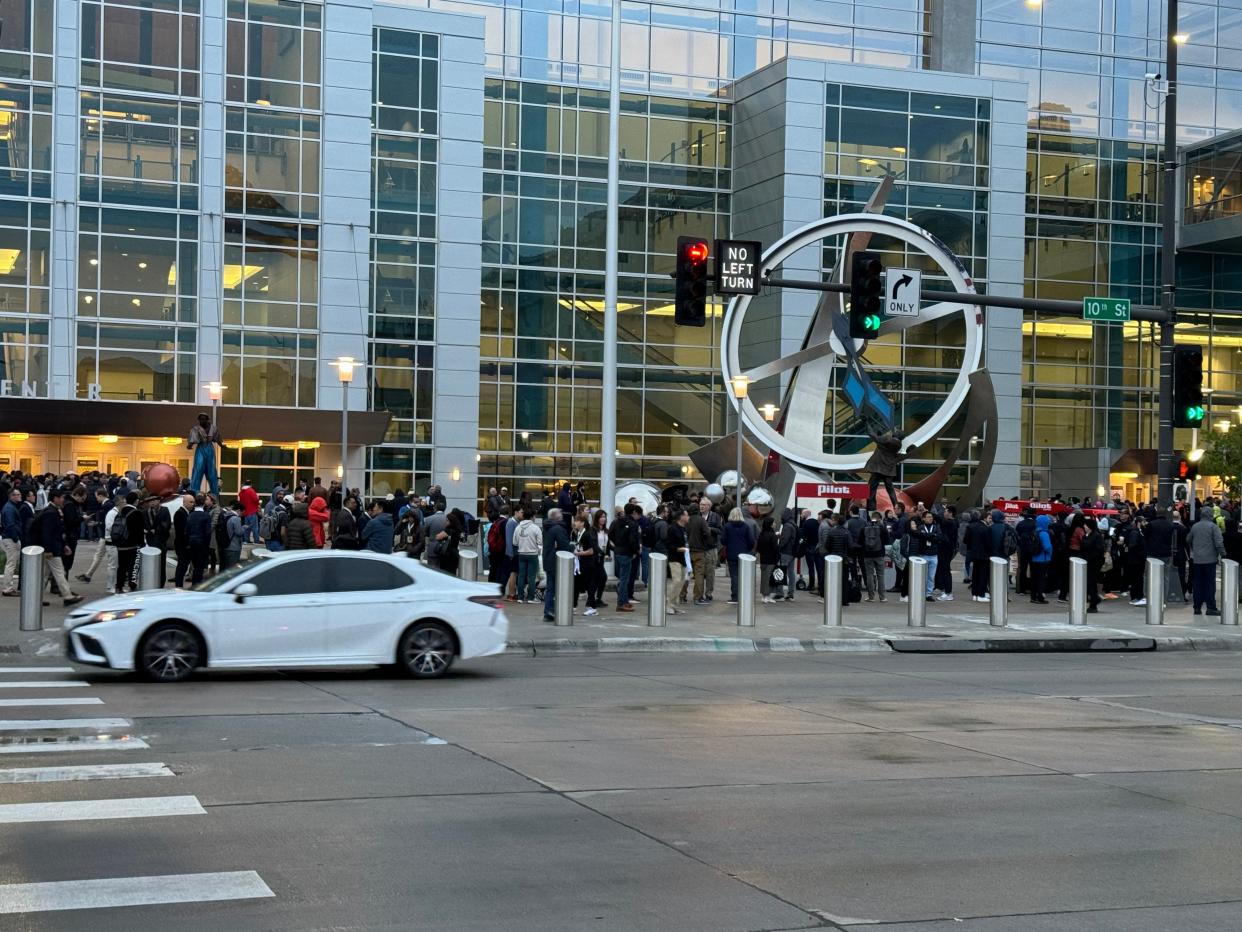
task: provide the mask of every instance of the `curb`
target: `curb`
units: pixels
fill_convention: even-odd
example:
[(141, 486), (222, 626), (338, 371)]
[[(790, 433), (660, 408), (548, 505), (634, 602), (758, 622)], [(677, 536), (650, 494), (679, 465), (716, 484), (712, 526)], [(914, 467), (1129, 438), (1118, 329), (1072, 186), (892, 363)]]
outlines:
[(728, 654), (765, 652), (784, 653), (840, 651), (855, 652), (863, 651), (886, 652), (891, 650), (888, 642), (880, 638), (804, 639), (786, 637), (756, 638), (705, 637), (693, 638), (652, 637), (605, 637), (588, 639), (556, 638), (509, 640), (505, 654), (535, 656), (554, 654), (595, 655), (613, 653), (705, 653)]
[(1169, 651), (1237, 651), (1242, 650), (1242, 638), (1208, 637), (1166, 637), (1156, 639), (1156, 650)]
[(1008, 652), (1074, 652), (1097, 651), (1153, 651), (1157, 649), (1157, 640), (1147, 637), (1115, 637), (1085, 638), (951, 638), (928, 640), (889, 640), (889, 644), (895, 652), (906, 653)]

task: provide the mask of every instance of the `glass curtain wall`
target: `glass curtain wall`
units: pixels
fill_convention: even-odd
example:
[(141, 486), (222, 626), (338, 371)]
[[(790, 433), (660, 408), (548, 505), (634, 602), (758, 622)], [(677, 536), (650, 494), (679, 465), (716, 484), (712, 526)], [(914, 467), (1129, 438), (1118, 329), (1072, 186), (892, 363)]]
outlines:
[(229, 0), (226, 43), (225, 207), (222, 308), (225, 403), (296, 407), (315, 406), (318, 338), (322, 18), (322, 4), (292, 0)]
[[(860, 212), (882, 178), (890, 173), (896, 180), (883, 212), (912, 222), (936, 236), (960, 258), (980, 291), (986, 291), (987, 266), (990, 100), (977, 98), (830, 84), (826, 86), (825, 215)], [(965, 329), (963, 316), (955, 315), (869, 341), (863, 361), (875, 385), (894, 403), (896, 422), (910, 430), (940, 409), (964, 363)], [(870, 444), (865, 428), (844, 398), (836, 394), (829, 397), (824, 434), (828, 453), (853, 453)], [(928, 288), (949, 287), (940, 269), (920, 252), (888, 237), (873, 237), (869, 248), (882, 254), (886, 268), (922, 268)], [(941, 465), (957, 439), (946, 435), (919, 459), (903, 463), (903, 482), (914, 483)], [(951, 477), (950, 485), (968, 483), (970, 464), (965, 462)], [(832, 248), (825, 248), (824, 269), (830, 271), (841, 258)]]
[(199, 59), (200, 12), (198, 0), (89, 0), (81, 5), (81, 67), (79, 100), (80, 176), (77, 318), (77, 393), (84, 398), (92, 382), (101, 385), (100, 397), (112, 400), (193, 401), (195, 392), (199, 106)]
[(384, 444), (368, 449), (368, 486), (374, 494), (425, 487), (430, 482), (434, 388), (439, 59), (439, 36), (408, 31), (376, 29), (373, 42), (372, 201), (370, 352), (368, 371), (371, 409), (389, 411), (393, 417)]
[(21, 383), (38, 383), (39, 391), (45, 391), (48, 368), (51, 191), (52, 63), (53, 12), (50, 4), (27, 0), (12, 0), (4, 9), (4, 28), (0, 35), (0, 380), (10, 380), (19, 392)]
[[(1159, 301), (1159, 166), (1163, 99), (1143, 76), (1163, 71), (1165, 8), (1159, 0), (1052, 0), (1031, 6), (1020, 0), (979, 0), (979, 73), (1029, 83), (1026, 278), (1027, 295), (1073, 300), (1092, 295), (1111, 295), (1150, 305)], [(1051, 447), (1149, 448), (1156, 438), (1156, 329), (1145, 324), (1087, 326), (1079, 319), (1027, 314), (1024, 322), (1023, 487), (1050, 492), (1049, 451)], [(1179, 54), (1179, 144), (1191, 143), (1242, 126), (1242, 12), (1232, 4), (1181, 3), (1179, 29), (1189, 37)], [(1186, 312), (1177, 328), (1177, 342), (1200, 342), (1205, 346), (1210, 422), (1237, 416), (1241, 399), (1233, 386), (1235, 319)], [(1179, 309), (1242, 308), (1234, 263), (1220, 256), (1181, 253), (1178, 272)], [(1190, 431), (1177, 431), (1176, 446), (1189, 448)]]

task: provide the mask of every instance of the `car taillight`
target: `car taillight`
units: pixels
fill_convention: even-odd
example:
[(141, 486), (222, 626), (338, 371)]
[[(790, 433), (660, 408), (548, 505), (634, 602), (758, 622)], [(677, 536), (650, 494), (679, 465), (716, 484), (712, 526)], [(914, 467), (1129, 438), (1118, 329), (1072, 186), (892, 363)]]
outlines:
[(467, 600), (475, 604), (491, 607), (495, 609), (503, 609), (503, 602), (498, 596), (474, 596)]

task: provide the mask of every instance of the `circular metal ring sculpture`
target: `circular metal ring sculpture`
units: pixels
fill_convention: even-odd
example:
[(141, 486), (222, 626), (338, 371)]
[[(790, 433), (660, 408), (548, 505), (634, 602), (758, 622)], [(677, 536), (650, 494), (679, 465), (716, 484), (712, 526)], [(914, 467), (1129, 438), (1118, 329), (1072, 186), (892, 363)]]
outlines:
[[(795, 254), (830, 238), (841, 238), (840, 256), (845, 257), (851, 239), (854, 235), (891, 237), (923, 252), (936, 263), (953, 292), (975, 293), (971, 277), (954, 254), (934, 236), (910, 221), (871, 213), (838, 215), (808, 224), (771, 245), (762, 258), (761, 269), (765, 276)], [(722, 329), (722, 371), (727, 386), (737, 375), (749, 378), (752, 383), (808, 365), (852, 365), (863, 371), (860, 358), (865, 341), (849, 339), (846, 331), (828, 326), (817, 341), (814, 335), (806, 348), (762, 365), (745, 367), (741, 364), (742, 328), (752, 297), (741, 294), (730, 301)], [(940, 407), (904, 439), (906, 449), (914, 449), (939, 436), (966, 399), (970, 376), (979, 366), (982, 357), (983, 325), (981, 310), (950, 301), (921, 306), (918, 317), (890, 317), (882, 323), (881, 334), (901, 331), (917, 324), (961, 314), (965, 325), (965, 342), (961, 368)], [(740, 400), (730, 391), (730, 401), (740, 413), (748, 430), (779, 454), (800, 465), (828, 471), (856, 471), (862, 469), (869, 457), (869, 447), (857, 453), (830, 453), (823, 450), (823, 407), (819, 411), (819, 430), (789, 430), (788, 419), (792, 412), (786, 412), (785, 434), (777, 430), (756, 407), (753, 393)], [(843, 319), (844, 296), (826, 295), (837, 302), (835, 319)], [(804, 417), (815, 418), (814, 410)]]

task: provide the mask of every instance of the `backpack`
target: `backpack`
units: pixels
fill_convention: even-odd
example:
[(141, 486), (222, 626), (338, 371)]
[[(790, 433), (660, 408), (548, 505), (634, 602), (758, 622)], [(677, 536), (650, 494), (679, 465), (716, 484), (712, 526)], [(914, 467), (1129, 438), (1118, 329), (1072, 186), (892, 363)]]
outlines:
[(275, 527), (275, 522), (273, 513), (267, 513), (261, 517), (259, 525), (259, 535), (262, 541), (267, 541), (271, 540)]
[(855, 563), (849, 562), (846, 566), (846, 571), (844, 575), (843, 594), (843, 603), (847, 605), (861, 602), (862, 596), (862, 588), (859, 583)]
[(1003, 555), (1007, 557), (1011, 556), (1019, 550), (1019, 541), (1016, 532), (1012, 526), (1006, 524), (1003, 531), (1002, 544)]
[(229, 518), (222, 511), (218, 518), (214, 531), (217, 551), (221, 553), (228, 549), (230, 536), (227, 524)]
[(653, 522), (648, 521), (645, 525), (639, 523), (639, 540), (641, 545), (650, 549), (656, 544), (656, 528)]
[(869, 523), (863, 528), (861, 537), (865, 556), (879, 556), (883, 554), (883, 550), (882, 535), (879, 526), (873, 523)]
[(1107, 549), (1107, 545), (1103, 535), (1097, 531), (1085, 537), (1081, 543), (1081, 550), (1083, 554), (1089, 558), (1095, 558), (1102, 557)]
[(127, 521), (127, 515), (134, 510), (133, 506), (126, 504), (118, 513), (114, 519), (110, 534), (111, 543), (116, 547), (122, 548), (129, 545)]
[(488, 549), (492, 552), (502, 552), (505, 548), (505, 521), (501, 520), (497, 520), (492, 523), (487, 534), (487, 541)]

